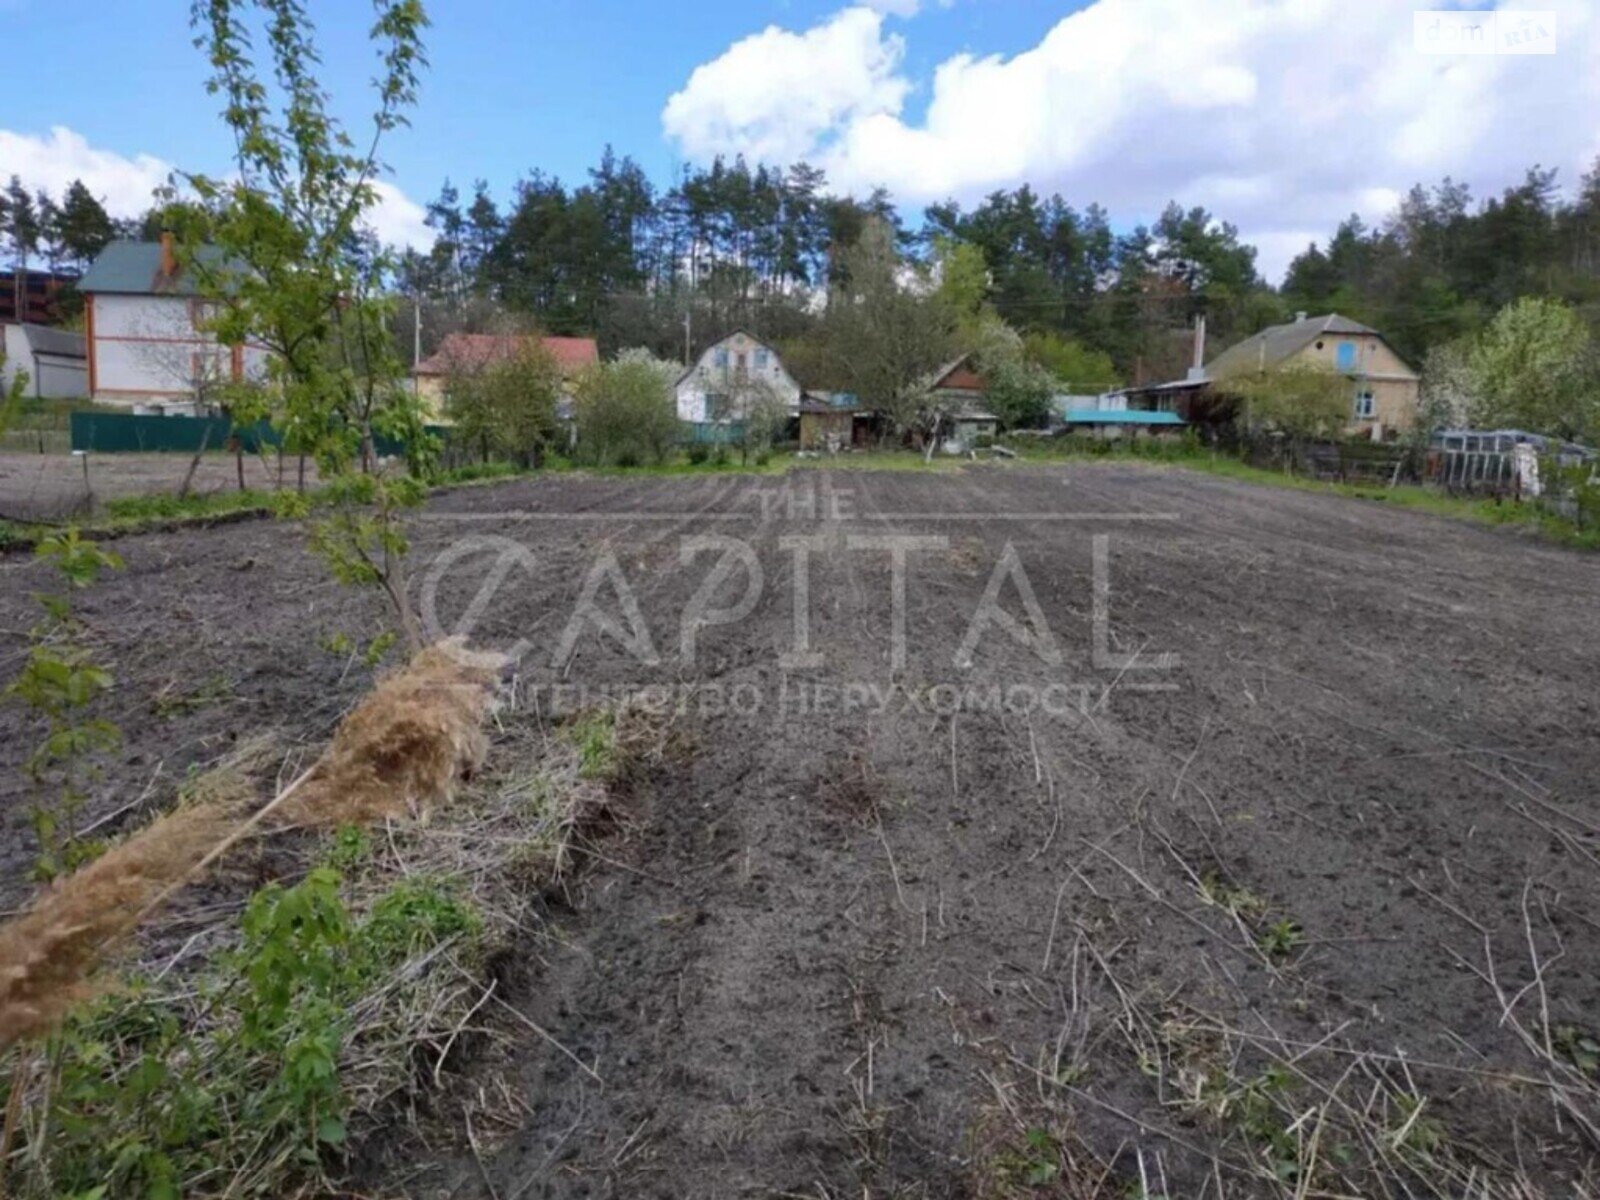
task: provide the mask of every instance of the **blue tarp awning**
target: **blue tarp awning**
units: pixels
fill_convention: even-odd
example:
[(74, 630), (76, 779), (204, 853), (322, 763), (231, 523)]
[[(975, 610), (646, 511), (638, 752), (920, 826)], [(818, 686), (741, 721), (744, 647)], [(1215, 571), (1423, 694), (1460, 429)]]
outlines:
[(1066, 424), (1104, 424), (1166, 426), (1179, 426), (1186, 423), (1175, 413), (1154, 411), (1122, 410), (1070, 409), (1063, 414)]

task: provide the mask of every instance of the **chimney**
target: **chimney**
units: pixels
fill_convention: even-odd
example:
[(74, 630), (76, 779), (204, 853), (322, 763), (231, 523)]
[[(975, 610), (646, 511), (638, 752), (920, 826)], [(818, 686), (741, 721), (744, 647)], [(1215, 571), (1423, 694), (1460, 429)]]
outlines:
[(160, 235), (160, 273), (163, 278), (172, 278), (177, 272), (173, 233), (169, 231), (162, 231)]
[(1295, 318), (1296, 323), (1302, 323), (1306, 321), (1308, 314), (1304, 311), (1296, 311)]
[(1193, 361), (1187, 375), (1188, 382), (1198, 382), (1205, 380), (1204, 361), (1206, 334), (1206, 315), (1200, 314), (1195, 317)]

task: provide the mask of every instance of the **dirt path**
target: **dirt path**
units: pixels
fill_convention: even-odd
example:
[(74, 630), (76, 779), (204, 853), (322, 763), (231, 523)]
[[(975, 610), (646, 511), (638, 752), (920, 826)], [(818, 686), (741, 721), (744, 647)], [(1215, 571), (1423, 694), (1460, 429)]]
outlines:
[[(541, 479), (438, 497), (416, 529), (417, 586), (461, 537), (508, 538), (527, 548), (476, 614), (475, 635), (497, 645), (528, 638), (518, 693), (551, 709), (590, 694), (676, 688), (693, 754), (627, 801), (627, 822), (511, 975), (509, 997), (603, 1081), (540, 1041), (518, 1063), (530, 1109), (520, 1129), (484, 1158), (425, 1163), (416, 1194), (470, 1196), (881, 1196), (1118, 1195), (1144, 1171), (1169, 1195), (1292, 1195), (1300, 1180), (1367, 1170), (1368, 1194), (1462, 1194), (1468, 1170), (1552, 1195), (1574, 1193), (1595, 1152), (1546, 1089), (1486, 1077), (1551, 1075), (1535, 1049), (1600, 1032), (1600, 862), (1593, 780), (1600, 761), (1598, 559), (1380, 506), (1154, 469), (1096, 466), (926, 474), (799, 471), (784, 479)], [(266, 524), (124, 542), (130, 569), (84, 596), (84, 612), (120, 677), (116, 703), (130, 742), (95, 802), (101, 812), (163, 761), (163, 779), (263, 722), (315, 740), (366, 678), (316, 644), (331, 629), (371, 636), (381, 616), (374, 602), (328, 586), (285, 528)], [(762, 567), (763, 587), (745, 617), (702, 629), (693, 663), (680, 656), (680, 624), (718, 559), (714, 546), (684, 561), (684, 536), (742, 538)], [(656, 663), (587, 628), (568, 662), (554, 655), (589, 572), (611, 550), (659, 658)], [(1057, 651), (1045, 657), (994, 621), (964, 668), (953, 661), (1009, 543)], [(486, 542), (437, 577), (440, 614), (467, 610), (504, 543)], [(945, 538), (905, 552), (905, 663), (896, 664), (891, 551), (849, 538)], [(38, 568), (0, 560), (0, 627), (22, 628)], [(792, 538), (808, 538), (810, 667), (791, 667), (799, 562)], [(1104, 535), (1108, 622), (1096, 647), (1096, 535)], [(6, 795), (8, 846), (22, 846), (20, 780)], [(170, 691), (215, 676), (219, 694), (174, 706)], [(998, 605), (1026, 630), (1027, 607), (1009, 576)], [(626, 632), (627, 610), (606, 581), (594, 600)], [(708, 599), (731, 608), (746, 589), (738, 569)], [(14, 781), (18, 739), (0, 751)]]

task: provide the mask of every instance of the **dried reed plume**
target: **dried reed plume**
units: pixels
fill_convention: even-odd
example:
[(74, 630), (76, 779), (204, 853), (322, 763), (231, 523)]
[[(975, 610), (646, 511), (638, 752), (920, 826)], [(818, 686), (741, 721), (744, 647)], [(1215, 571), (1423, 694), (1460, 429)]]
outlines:
[(468, 652), (458, 638), (425, 649), (409, 665), (389, 676), (342, 722), (331, 745), (314, 767), (247, 819), (241, 819), (252, 792), (239, 770), (219, 769), (197, 790), (199, 801), (163, 817), (47, 891), (26, 914), (0, 927), (0, 1049), (53, 1028), (74, 1004), (95, 992), (94, 974), (111, 952), (173, 893), (271, 815), (281, 824), (326, 825), (368, 822), (449, 801), (458, 780), (478, 766), (487, 748), (482, 723), (493, 704), (504, 659)]
[(406, 814), (419, 816), (452, 799), (457, 783), (478, 768), (488, 748), (482, 724), (494, 705), (506, 660), (502, 656), (468, 651), (462, 638), (453, 638), (424, 649), (408, 665), (389, 675), (342, 721), (329, 746), (303, 783), (276, 811), (276, 821), (286, 825), (325, 826), (368, 823)]
[(163, 817), (46, 891), (27, 913), (0, 928), (0, 1049), (53, 1028), (73, 1005), (94, 992), (93, 974), (112, 950), (133, 931), (153, 902), (187, 878), (236, 823), (229, 804), (216, 801), (180, 809)]

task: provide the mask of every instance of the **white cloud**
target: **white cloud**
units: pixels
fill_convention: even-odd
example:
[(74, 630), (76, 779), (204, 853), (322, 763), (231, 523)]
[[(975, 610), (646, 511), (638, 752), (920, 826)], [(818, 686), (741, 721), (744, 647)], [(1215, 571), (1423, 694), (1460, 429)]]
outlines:
[(693, 157), (709, 157), (721, 151), (738, 151), (757, 159), (789, 162), (816, 151), (831, 132), (877, 114), (898, 114), (910, 84), (897, 74), (905, 45), (901, 36), (883, 33), (883, 13), (855, 6), (800, 35), (773, 26), (736, 42), (718, 58), (695, 69), (684, 88), (669, 99), (661, 116), (667, 133)]
[(864, 0), (865, 5), (878, 13), (908, 18), (917, 15), (921, 7), (920, 0)]
[(18, 176), (32, 190), (44, 189), (58, 198), (72, 181), (80, 178), (113, 217), (134, 217), (151, 207), (153, 190), (166, 183), (171, 165), (147, 153), (128, 158), (111, 151), (92, 148), (83, 136), (64, 126), (55, 126), (43, 137), (0, 129), (0, 177)]
[(412, 200), (395, 185), (387, 180), (379, 180), (375, 182), (376, 201), (368, 216), (368, 222), (384, 245), (424, 249), (433, 244), (435, 233), (425, 225), (426, 211), (423, 206)]
[(1407, 186), (1452, 174), (1486, 195), (1517, 181), (1533, 162), (1559, 167), (1571, 183), (1599, 148), (1588, 115), (1600, 109), (1600, 15), (1587, 0), (1549, 0), (1557, 8), (1557, 57), (1426, 57), (1413, 49), (1411, 11), (1388, 0), (1098, 0), (1057, 23), (1035, 47), (1011, 57), (956, 54), (934, 69), (926, 114), (916, 123), (902, 117), (904, 97), (919, 83), (903, 75), (904, 43), (871, 8), (848, 8), (802, 34), (769, 27), (697, 69), (663, 112), (665, 130), (692, 158), (732, 152), (785, 161), (804, 156), (826, 168), (836, 187), (855, 192), (880, 183), (910, 205), (951, 196), (970, 201), (992, 189), (1026, 183), (1079, 204), (1099, 200), (1123, 221), (1150, 220), (1169, 199), (1208, 206), (1259, 246), (1263, 271), (1274, 278), (1312, 235), (1323, 239), (1351, 211), (1380, 220)]
[[(152, 191), (168, 181), (173, 165), (147, 152), (129, 157), (90, 145), (86, 138), (65, 126), (55, 126), (43, 137), (0, 128), (0, 182), (16, 174), (30, 190), (43, 189), (58, 198), (72, 181), (80, 178), (114, 218), (138, 217), (152, 205)], [(389, 181), (380, 179), (375, 186), (377, 201), (367, 218), (385, 244), (425, 247), (433, 242), (433, 233), (424, 224), (425, 210)]]

